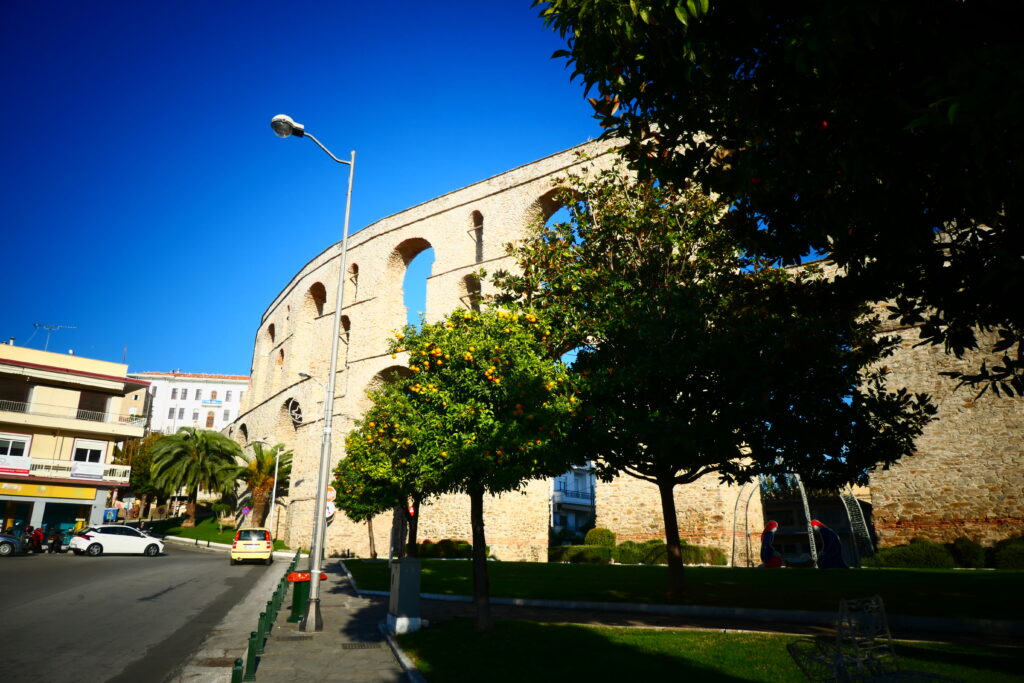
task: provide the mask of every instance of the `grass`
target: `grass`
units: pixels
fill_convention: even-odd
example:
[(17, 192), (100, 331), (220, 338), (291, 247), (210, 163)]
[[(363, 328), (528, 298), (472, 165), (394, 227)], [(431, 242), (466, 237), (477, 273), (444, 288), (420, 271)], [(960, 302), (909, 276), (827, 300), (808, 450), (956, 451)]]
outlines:
[[(477, 633), (469, 619), (447, 621), (399, 638), (399, 642), (431, 683), (486, 680), (490, 683), (533, 681), (663, 680), (796, 682), (805, 680), (784, 647), (798, 637), (767, 634), (727, 634), (710, 632), (613, 628), (512, 621), (496, 621), (493, 632)], [(971, 646), (931, 643), (898, 643), (896, 647), (903, 669), (944, 675), (986, 683), (1020, 681), (1019, 671), (1024, 670), (1024, 657), (1020, 648)]]
[[(836, 612), (840, 598), (881, 595), (890, 614), (942, 617), (1017, 620), (1024, 611), (1024, 571), (979, 571), (883, 569), (840, 570), (789, 569), (775, 570), (705, 567), (686, 568), (687, 594), (682, 604)], [(666, 603), (667, 569), (663, 566), (565, 564), (515, 562), (488, 562), (492, 597), (605, 602)], [(471, 563), (467, 561), (424, 560), (421, 587), (423, 593), (470, 595), (472, 591)], [(360, 588), (387, 591), (390, 585), (386, 561), (345, 560)]]
[[(200, 520), (194, 528), (185, 528), (180, 525), (183, 518), (172, 518), (151, 523), (147, 526), (156, 533), (165, 535), (226, 544), (230, 545), (233, 541), (235, 533), (235, 528), (227, 527), (222, 531), (218, 530), (218, 525), (214, 517), (207, 517)], [(280, 539), (274, 539), (274, 550), (289, 550), (288, 546)]]

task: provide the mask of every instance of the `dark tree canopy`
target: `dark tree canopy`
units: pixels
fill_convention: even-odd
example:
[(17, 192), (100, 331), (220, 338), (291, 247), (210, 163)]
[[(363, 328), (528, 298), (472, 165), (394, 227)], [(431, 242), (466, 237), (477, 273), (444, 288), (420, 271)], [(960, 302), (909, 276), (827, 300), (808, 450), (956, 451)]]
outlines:
[(1024, 85), (1016, 4), (999, 0), (820, 0), (816, 2), (604, 0), (536, 1), (546, 24), (566, 38), (569, 50), (561, 52), (591, 94), (596, 113), (611, 136), (626, 139), (625, 152), (641, 175), (669, 183), (693, 179), (731, 205), (722, 222), (748, 250), (787, 265), (812, 252), (826, 253), (847, 271), (847, 280), (866, 301), (894, 300), (893, 314), (907, 324), (921, 324), (921, 337), (959, 356), (977, 346), (1005, 353), (1001, 361), (959, 378), (1002, 393), (1024, 395), (1024, 310), (1018, 299), (1024, 288), (1024, 232), (1021, 228), (1024, 175), (1021, 164), (1024, 147)]

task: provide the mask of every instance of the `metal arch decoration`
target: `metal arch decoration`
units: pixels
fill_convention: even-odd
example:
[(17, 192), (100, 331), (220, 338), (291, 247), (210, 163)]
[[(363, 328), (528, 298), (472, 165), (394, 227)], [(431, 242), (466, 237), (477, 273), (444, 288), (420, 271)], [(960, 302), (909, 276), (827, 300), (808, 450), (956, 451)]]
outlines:
[(293, 427), (297, 428), (304, 424), (303, 415), (300, 404), (294, 399), (289, 399), (286, 403), (286, 407), (293, 424)]

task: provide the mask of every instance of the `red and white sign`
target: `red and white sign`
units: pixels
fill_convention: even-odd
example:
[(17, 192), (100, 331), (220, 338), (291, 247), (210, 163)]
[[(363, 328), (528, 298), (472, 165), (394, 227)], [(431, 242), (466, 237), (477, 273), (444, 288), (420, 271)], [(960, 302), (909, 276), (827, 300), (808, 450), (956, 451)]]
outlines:
[(329, 520), (333, 517), (337, 509), (334, 502), (336, 499), (337, 493), (333, 486), (328, 486), (326, 492), (326, 502), (325, 517)]
[(5, 455), (0, 457), (0, 474), (23, 476), (29, 476), (31, 467), (31, 461), (30, 457)]

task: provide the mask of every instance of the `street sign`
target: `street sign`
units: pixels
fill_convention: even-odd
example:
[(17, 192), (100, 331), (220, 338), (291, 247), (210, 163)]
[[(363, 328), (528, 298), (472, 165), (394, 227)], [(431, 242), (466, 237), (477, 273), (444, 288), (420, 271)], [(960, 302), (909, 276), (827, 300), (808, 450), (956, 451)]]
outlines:
[(242, 515), (248, 516), (251, 512), (251, 508), (247, 506), (241, 510)]

